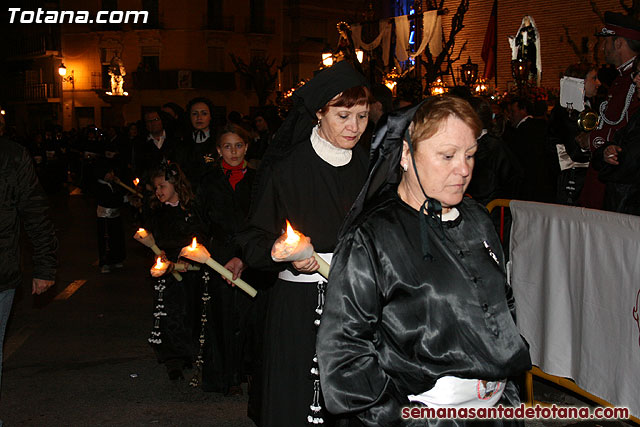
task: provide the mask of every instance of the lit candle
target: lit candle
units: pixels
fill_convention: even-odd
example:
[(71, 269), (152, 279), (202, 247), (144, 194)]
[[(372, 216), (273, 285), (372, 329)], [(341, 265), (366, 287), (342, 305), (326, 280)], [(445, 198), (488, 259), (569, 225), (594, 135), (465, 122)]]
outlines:
[[(138, 241), (144, 245), (150, 248), (154, 254), (159, 256), (163, 253), (157, 245), (156, 246), (155, 240), (152, 234), (147, 232), (144, 228), (139, 228), (135, 234), (134, 239)], [(172, 274), (177, 281), (182, 281), (182, 276), (177, 271), (173, 271)]]
[(231, 272), (219, 263), (212, 259), (208, 251), (204, 246), (197, 242), (196, 238), (194, 237), (191, 245), (185, 247), (180, 251), (180, 256), (202, 264), (206, 264), (232, 283), (237, 286), (251, 296), (254, 297), (257, 293), (256, 289), (255, 289), (243, 280), (239, 278), (234, 280)]
[(156, 260), (156, 262), (151, 269), (150, 272), (153, 277), (159, 277), (165, 274), (170, 264), (162, 261), (162, 257), (158, 256)]
[(139, 178), (136, 177), (133, 181), (134, 185), (134, 186), (138, 186), (139, 182), (140, 182)]
[(327, 279), (329, 274), (330, 265), (315, 252), (309, 238), (298, 231), (293, 229), (287, 219), (286, 223), (287, 227), (286, 232), (275, 241), (271, 251), (272, 259), (277, 262), (296, 261), (306, 259), (312, 256), (315, 258), (319, 266), (318, 273)]
[(114, 177), (114, 182), (127, 190), (138, 197), (142, 198), (143, 197), (142, 194), (141, 194), (132, 188), (122, 182), (118, 177)]

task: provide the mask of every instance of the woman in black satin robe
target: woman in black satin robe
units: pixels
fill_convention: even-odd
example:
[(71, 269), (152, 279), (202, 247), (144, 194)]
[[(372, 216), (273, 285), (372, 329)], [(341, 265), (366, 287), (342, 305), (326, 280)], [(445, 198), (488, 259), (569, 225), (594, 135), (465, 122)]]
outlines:
[(515, 325), (514, 302), (506, 280), (504, 258), (499, 240), (485, 209), (464, 194), (470, 180), (481, 124), (469, 104), (456, 97), (427, 98), (420, 106), (392, 114), (378, 133), (372, 147), (373, 166), (369, 178), (347, 218), (332, 264), (317, 345), (321, 383), (327, 409), (334, 414), (357, 417), (366, 426), (464, 424), (464, 420), (402, 420), (402, 408), (417, 405), (432, 407), (481, 407), (519, 404), (518, 391), (509, 378), (531, 368), (528, 350)]

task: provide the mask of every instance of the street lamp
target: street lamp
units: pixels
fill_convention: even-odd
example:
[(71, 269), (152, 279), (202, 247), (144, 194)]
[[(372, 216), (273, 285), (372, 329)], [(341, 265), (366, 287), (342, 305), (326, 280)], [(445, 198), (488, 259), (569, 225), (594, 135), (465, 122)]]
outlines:
[(58, 72), (61, 77), (63, 82), (71, 83), (73, 90), (75, 87), (74, 74), (74, 70), (71, 70), (71, 74), (68, 76), (66, 76), (67, 72), (67, 68), (66, 67), (62, 62), (59, 68), (58, 67)]
[[(73, 118), (75, 106), (75, 85), (74, 70), (72, 69), (70, 74), (71, 75), (67, 76), (67, 69), (63, 62), (61, 63), (58, 69), (58, 72), (61, 77), (62, 83), (66, 82), (71, 84), (72, 88), (72, 94), (71, 117), (71, 128), (74, 124), (74, 116)], [(60, 95), (60, 99), (62, 110), (62, 124), (64, 128), (64, 113), (63, 90), (61, 86)]]
[(478, 74), (478, 64), (473, 64), (469, 55), (468, 62), (460, 67), (461, 73), (461, 79), (465, 85), (470, 86), (474, 84), (477, 78)]

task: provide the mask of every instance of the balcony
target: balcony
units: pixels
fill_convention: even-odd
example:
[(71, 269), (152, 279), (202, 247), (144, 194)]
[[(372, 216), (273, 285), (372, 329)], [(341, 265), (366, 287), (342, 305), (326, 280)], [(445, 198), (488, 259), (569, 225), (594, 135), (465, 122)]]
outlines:
[(10, 102), (58, 102), (60, 97), (60, 83), (37, 83), (35, 84), (9, 85), (2, 88), (2, 96)]
[(183, 83), (179, 86), (179, 70), (164, 70), (155, 72), (133, 72), (133, 86), (135, 90), (172, 90), (182, 88), (202, 89), (224, 91), (232, 91), (236, 89), (235, 76), (233, 72), (215, 72), (191, 71), (190, 85)]
[(13, 40), (9, 43), (5, 43), (4, 47), (6, 58), (15, 60), (26, 59), (34, 59), (40, 57), (44, 57), (60, 51), (61, 47), (60, 39), (59, 35), (49, 34), (31, 34)]

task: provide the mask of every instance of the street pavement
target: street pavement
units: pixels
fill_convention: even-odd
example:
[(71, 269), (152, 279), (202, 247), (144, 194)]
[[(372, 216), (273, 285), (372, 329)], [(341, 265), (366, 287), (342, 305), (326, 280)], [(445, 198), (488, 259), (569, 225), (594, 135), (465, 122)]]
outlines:
[[(255, 426), (246, 415), (247, 406), (246, 387), (244, 396), (226, 397), (217, 393), (206, 393), (187, 384), (192, 371), (185, 371), (186, 381), (170, 383), (163, 365), (158, 364), (147, 339), (152, 328), (152, 288), (146, 277), (154, 259), (150, 250), (131, 238), (135, 232), (129, 215), (125, 215), (127, 257), (124, 267), (109, 274), (101, 274), (97, 266), (96, 224), (95, 201), (83, 196), (69, 196), (64, 192), (51, 197), (52, 213), (60, 243), (59, 270), (56, 286), (41, 296), (31, 296), (25, 286), (17, 295), (5, 342), (5, 357), (0, 400), (0, 419), (4, 421), (4, 427), (23, 426), (122, 426), (145, 425), (174, 426)], [(72, 282), (87, 281), (66, 299), (56, 299)], [(29, 245), (25, 245), (24, 262), (25, 279), (29, 277)]]
[[(100, 274), (97, 265), (95, 203), (91, 198), (80, 195), (67, 195), (72, 191), (66, 190), (51, 197), (52, 213), (60, 242), (59, 271), (56, 286), (41, 296), (31, 296), (25, 288), (18, 292), (7, 331), (0, 412), (5, 427), (22, 426), (122, 426), (145, 425), (172, 426), (255, 426), (246, 416), (247, 403), (246, 384), (243, 396), (226, 397), (217, 393), (207, 393), (187, 385), (191, 372), (186, 372), (187, 381), (175, 383), (169, 381), (163, 366), (157, 363), (153, 352), (147, 341), (152, 325), (152, 287), (146, 279), (154, 258), (149, 250), (132, 239), (135, 230), (129, 214), (125, 214), (127, 257), (124, 267), (109, 274)], [(544, 400), (566, 406), (585, 406), (585, 402), (547, 385), (535, 382), (537, 395)], [(526, 421), (529, 427), (570, 425), (591, 426), (626, 426), (624, 422)], [(23, 245), (25, 283), (30, 282), (29, 245)]]

